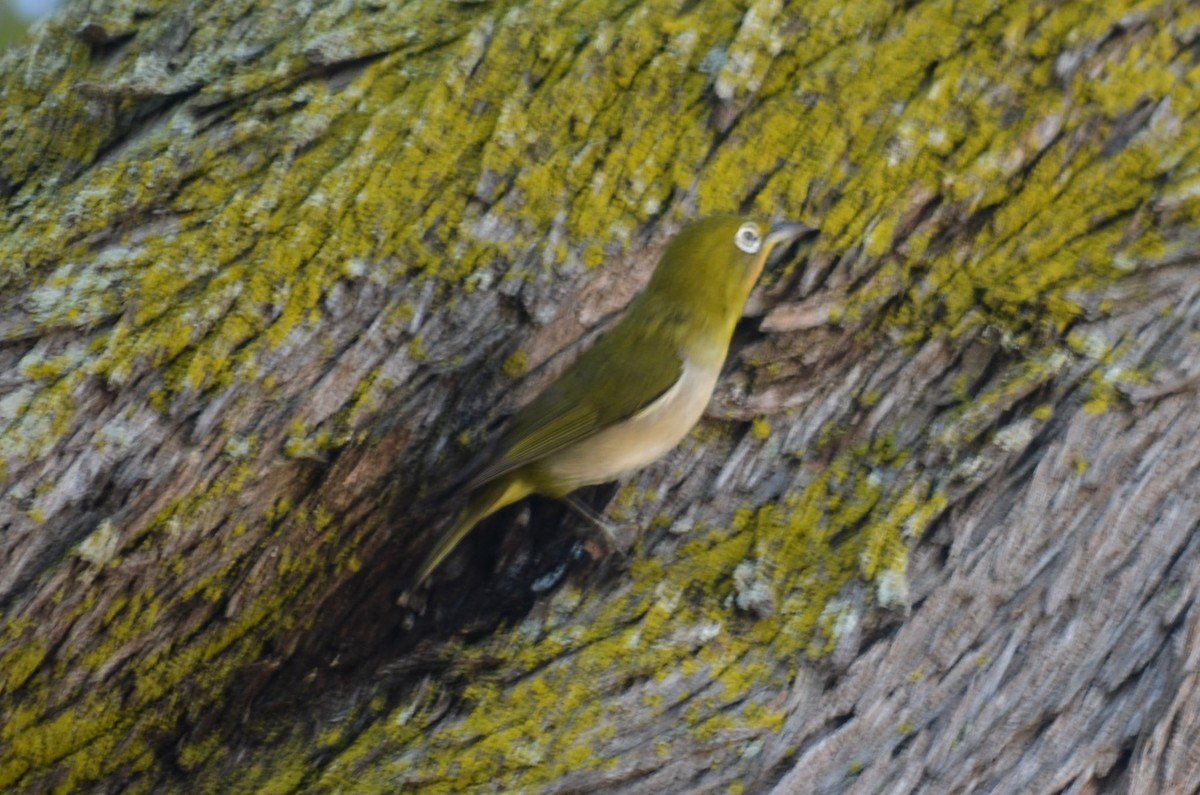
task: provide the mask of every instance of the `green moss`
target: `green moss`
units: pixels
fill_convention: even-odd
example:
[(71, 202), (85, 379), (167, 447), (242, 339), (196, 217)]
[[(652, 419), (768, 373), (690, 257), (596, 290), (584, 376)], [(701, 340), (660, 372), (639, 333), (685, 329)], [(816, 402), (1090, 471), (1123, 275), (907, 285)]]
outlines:
[(528, 356), (522, 351), (518, 350), (506, 359), (502, 367), (503, 372), (511, 378), (518, 378), (524, 375), (528, 367)]
[[(152, 636), (167, 604), (157, 594), (136, 590), (107, 604), (101, 617), (105, 640), (77, 661), (79, 672), (100, 671), (139, 647), (124, 675), (133, 679), (125, 697), (121, 688), (91, 689), (77, 696), (51, 720), (39, 720), (37, 704), (50, 692), (61, 699), (61, 673), (51, 677), (40, 667), (36, 651), (42, 644), (36, 635), (22, 644), (23, 653), (6, 657), (6, 669), (16, 673), (6, 679), (5, 686), (24, 686), (18, 704), (30, 705), (0, 731), (11, 750), (0, 762), (0, 780), (12, 785), (31, 771), (60, 768), (67, 790), (85, 781), (94, 781), (123, 766), (148, 766), (154, 758), (145, 745), (171, 726), (176, 716), (217, 700), (234, 672), (259, 656), (271, 625), (283, 630), (294, 625), (296, 619), (283, 607), (298, 594), (297, 580), (287, 577), (270, 583), (213, 633), (196, 635), (173, 647), (140, 648), (146, 637)], [(297, 551), (288, 562), (294, 573), (322, 568), (331, 557), (320, 549), (337, 541), (342, 566), (356, 566), (352, 549), (363, 530), (348, 533), (318, 507), (312, 513), (319, 536), (316, 546)], [(200, 493), (176, 501), (161, 512), (144, 537), (180, 532), (166, 528), (196, 521), (244, 476), (232, 470)], [(207, 570), (182, 590), (182, 603), (175, 602), (175, 610), (197, 598), (212, 602), (226, 599), (232, 568), (222, 566)], [(308, 512), (294, 511), (286, 500), (281, 500), (266, 521), (283, 521), (280, 532), (293, 521), (308, 526)], [(220, 744), (216, 738), (185, 747), (182, 759), (200, 766)], [(78, 621), (94, 609), (90, 598), (71, 607)], [(14, 624), (9, 632), (37, 632)], [(216, 536), (204, 542), (213, 546), (225, 541)]]
[(320, 461), (325, 460), (325, 453), (336, 445), (332, 429), (327, 427), (319, 429), (314, 433), (309, 433), (302, 422), (296, 420), (291, 427), (291, 433), (284, 444), (284, 453), (293, 458), (305, 458)]
[(878, 257), (888, 252), (891, 247), (895, 229), (896, 219), (893, 215), (883, 219), (872, 228), (865, 241), (865, 251), (869, 256)]
[(425, 347), (423, 335), (417, 334), (409, 341), (408, 351), (409, 355), (413, 361), (419, 362), (424, 360), (428, 357), (428, 353)]
[(194, 770), (198, 768), (206, 761), (210, 759), (220, 752), (221, 748), (220, 738), (215, 735), (211, 735), (197, 743), (186, 743), (180, 749), (176, 759), (177, 763), (185, 770)]
[[(922, 503), (920, 486), (891, 495), (870, 472), (855, 471), (848, 456), (801, 494), (791, 495), (784, 501), (740, 508), (727, 527), (682, 544), (669, 568), (654, 559), (635, 559), (631, 573), (632, 589), (606, 606), (594, 625), (583, 627), (567, 624), (543, 634), (535, 645), (517, 642), (521, 628), (497, 638), (488, 652), (527, 674), (507, 689), (477, 680), (461, 693), (471, 712), (461, 721), (440, 724), (424, 741), (454, 750), (452, 760), (435, 755), (411, 760), (393, 773), (431, 787), (462, 788), (484, 781), (531, 784), (551, 780), (563, 770), (585, 770), (605, 763), (593, 753), (596, 737), (619, 729), (602, 711), (594, 677), (615, 669), (630, 680), (671, 670), (700, 684), (715, 671), (718, 686), (699, 694), (683, 692), (690, 705), (685, 721), (697, 738), (717, 736), (733, 726), (759, 726), (763, 732), (778, 731), (783, 715), (754, 698), (741, 703), (765, 681), (786, 682), (792, 671), (777, 661), (823, 650), (837, 623), (825, 609), (833, 597), (863, 574), (857, 562), (864, 546), (885, 535), (882, 525), (889, 525), (899, 547), (942, 509)], [(734, 569), (750, 556), (756, 557), (783, 607), (771, 618), (749, 621), (731, 602)], [(498, 774), (520, 739), (547, 735), (556, 737), (556, 753), (537, 753), (537, 764)], [(894, 506), (878, 529), (846, 537), (845, 529), (857, 526), (881, 500)], [(382, 738), (363, 736), (344, 753), (351, 759)], [(645, 703), (660, 710), (671, 705), (651, 694)], [(420, 710), (403, 723), (420, 732)], [(712, 641), (695, 645), (689, 628)], [(730, 704), (740, 704), (735, 714), (724, 713)], [(569, 667), (558, 663), (569, 649)]]
[[(14, 647), (0, 658), (0, 671), (4, 671), (0, 681), (0, 693), (11, 693), (18, 689), (41, 665), (49, 652), (44, 640), (36, 637)], [(23, 633), (19, 631), (13, 634), (18, 636)]]

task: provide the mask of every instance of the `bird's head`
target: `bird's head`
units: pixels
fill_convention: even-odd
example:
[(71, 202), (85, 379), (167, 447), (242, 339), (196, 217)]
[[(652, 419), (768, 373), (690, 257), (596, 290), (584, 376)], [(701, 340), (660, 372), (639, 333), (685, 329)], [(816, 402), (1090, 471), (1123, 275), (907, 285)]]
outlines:
[(741, 314), (745, 301), (771, 255), (814, 229), (801, 223), (781, 223), (769, 225), (745, 216), (727, 215), (706, 218), (689, 223), (669, 243), (645, 291), (653, 301), (691, 308), (699, 314), (733, 323)]

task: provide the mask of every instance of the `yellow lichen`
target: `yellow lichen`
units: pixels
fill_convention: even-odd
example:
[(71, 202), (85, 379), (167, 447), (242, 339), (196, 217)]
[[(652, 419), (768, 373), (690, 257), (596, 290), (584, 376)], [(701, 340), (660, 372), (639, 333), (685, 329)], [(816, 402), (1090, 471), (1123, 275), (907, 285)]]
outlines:
[(522, 351), (518, 350), (506, 359), (502, 367), (503, 372), (511, 378), (518, 378), (524, 375), (528, 366), (528, 356)]
[[(979, 452), (1010, 408), (1045, 423), (1050, 409), (1024, 403), (1060, 374), (1067, 355), (1108, 369), (1116, 355), (1104, 341), (1055, 338), (1081, 317), (1086, 298), (1126, 272), (1177, 252), (1167, 229), (1200, 215), (1194, 150), (1173, 128), (1196, 115), (1200, 75), (1183, 49), (1198, 15), (1149, 3), (970, 6), (932, 1), (897, 12), (892, 3), (667, 2), (594, 3), (534, 8), (520, 4), (408, 4), (384, 16), (367, 9), (317, 9), (300, 30), (284, 8), (247, 11), (255, 29), (300, 31), (245, 63), (220, 3), (195, 20), (189, 51), (214, 60), (183, 65), (223, 107), (208, 127), (170, 109), (127, 141), (121, 127), (147, 109), (137, 97), (174, 97), (172, 77), (135, 75), (136, 58), (95, 59), (67, 14), (44, 25), (38, 50), (56, 58), (9, 57), (0, 124), (0, 184), (15, 190), (0, 221), (0, 284), (31, 286), (15, 334), (82, 336), (79, 348), (34, 355), (15, 370), (29, 389), (4, 407), (0, 470), (7, 476), (48, 455), (73, 431), (87, 378), (118, 388), (144, 378), (161, 419), (228, 391), (273, 393), (283, 377), (265, 370), (272, 354), (311, 344), (317, 369), (334, 363), (327, 302), (340, 284), (367, 284), (397, 299), (379, 315), (385, 338), (403, 341), (414, 364), (453, 359), (412, 323), (448, 308), (443, 297), (506, 279), (535, 281), (554, 268), (606, 267), (660, 212), (677, 221), (686, 196), (699, 214), (748, 206), (767, 217), (809, 217), (821, 226), (820, 253), (842, 256), (856, 291), (830, 322), (871, 320), (903, 344), (997, 330), (1015, 355), (977, 394), (964, 378), (932, 444), (954, 461)], [(360, 735), (324, 734), (338, 748), (322, 782), (360, 791), (393, 791), (399, 782), (534, 789), (568, 768), (603, 767), (593, 744), (617, 728), (596, 692), (613, 670), (628, 678), (713, 675), (719, 685), (681, 716), (684, 731), (715, 736), (727, 707), (760, 732), (778, 731), (778, 719), (752, 698), (732, 708), (720, 700), (787, 683), (802, 655), (823, 653), (856, 615), (839, 596), (860, 585), (886, 606), (903, 600), (908, 544), (945, 510), (947, 499), (886, 439), (842, 452), (852, 420), (830, 417), (817, 441), (833, 458), (794, 492), (763, 504), (729, 506), (666, 562), (635, 557), (626, 590), (591, 625), (539, 628), (536, 641), (504, 632), (491, 649), (514, 688), (482, 683), (447, 695), (462, 698), (466, 715), (430, 726), (432, 709), (405, 704)], [(87, 788), (114, 770), (154, 766), (159, 725), (222, 702), (237, 678), (362, 561), (354, 546), (364, 530), (289, 493), (263, 514), (221, 521), (219, 506), (260, 478), (271, 451), (256, 443), (224, 445), (231, 466), (216, 481), (192, 484), (141, 526), (103, 531), (78, 547), (83, 560), (119, 570), (125, 548), (162, 556), (162, 575), (180, 583), (145, 582), (94, 617), (110, 637), (85, 659), (86, 676), (128, 650), (126, 700), (99, 691), (58, 713), (48, 710), (48, 643), (33, 626), (5, 635), (0, 680), (13, 696), (0, 781), (17, 788), (30, 770), (53, 771), (61, 787)], [(395, 382), (372, 370), (346, 404), (320, 423), (297, 420), (283, 444), (293, 472), (374, 422)], [(247, 763), (261, 792), (311, 785), (304, 743), (287, 741), (274, 761)], [(233, 612), (175, 648), (139, 649), (158, 620), (224, 604)], [(306, 36), (364, 63), (347, 85), (315, 77)], [(736, 608), (734, 570), (748, 560), (778, 609), (765, 618)], [(1088, 376), (1086, 411), (1112, 410), (1124, 374)], [(916, 196), (937, 197), (939, 212), (906, 238), (897, 231)], [(220, 743), (201, 739), (181, 747), (179, 764), (203, 769)], [(94, 596), (63, 595), (56, 603), (72, 623), (88, 616)], [(1120, 140), (1126, 116), (1154, 106), (1153, 120), (1130, 142)], [(147, 14), (130, 49), (152, 40), (165, 22)], [(243, 600), (231, 594), (257, 560), (267, 560)], [(699, 444), (730, 441), (715, 422), (690, 437)], [(35, 500), (25, 510), (34, 523), (54, 521)], [(516, 378), (529, 366), (515, 354), (502, 368)], [(405, 287), (429, 283), (431, 298), (417, 300)], [(750, 432), (766, 440), (771, 424), (759, 417)], [(194, 573), (192, 559), (214, 560), (212, 572)], [(883, 396), (866, 391), (856, 403), (870, 409)], [(386, 756), (424, 743), (423, 756)], [(42, 188), (69, 179), (71, 196)], [(161, 219), (135, 231), (128, 218)], [(88, 99), (93, 84), (118, 93)], [(634, 488), (625, 503), (653, 498)]]

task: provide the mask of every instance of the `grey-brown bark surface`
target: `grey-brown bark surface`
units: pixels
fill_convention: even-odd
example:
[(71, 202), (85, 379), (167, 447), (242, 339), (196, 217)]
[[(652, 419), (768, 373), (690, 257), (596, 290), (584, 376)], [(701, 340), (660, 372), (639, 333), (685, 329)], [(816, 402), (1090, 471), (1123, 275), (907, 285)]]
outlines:
[[(1195, 792), (1200, 778), (1200, 531), (1200, 307), (1197, 10), (1171, 3), (1137, 5), (688, 3), (77, 3), (0, 62), (0, 786), (19, 791), (250, 791)], [(535, 499), (484, 522), (426, 590), (397, 606), (417, 560), (456, 506), (456, 485), (498, 425), (607, 325), (643, 281), (664, 241), (686, 218), (725, 210), (811, 221), (822, 234), (763, 279), (706, 419), (678, 450), (628, 483), (584, 494), (639, 537), (629, 560), (605, 559), (560, 505)]]

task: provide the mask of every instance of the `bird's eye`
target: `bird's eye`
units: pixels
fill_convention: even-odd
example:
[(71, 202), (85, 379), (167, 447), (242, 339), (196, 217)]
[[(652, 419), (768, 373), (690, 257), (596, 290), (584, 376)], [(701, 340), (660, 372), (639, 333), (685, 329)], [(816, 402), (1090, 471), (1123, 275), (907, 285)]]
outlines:
[(753, 223), (745, 223), (739, 227), (735, 235), (735, 245), (744, 252), (752, 254), (757, 253), (761, 247), (762, 243), (762, 238), (758, 226)]

